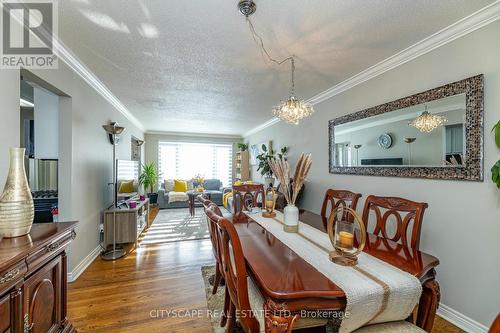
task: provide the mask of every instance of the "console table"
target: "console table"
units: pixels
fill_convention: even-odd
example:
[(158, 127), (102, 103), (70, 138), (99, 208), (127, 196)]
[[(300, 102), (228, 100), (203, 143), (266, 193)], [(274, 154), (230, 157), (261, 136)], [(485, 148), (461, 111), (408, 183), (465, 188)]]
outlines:
[(113, 208), (109, 209), (104, 212), (104, 247), (113, 244), (113, 215), (115, 215), (115, 224), (116, 222), (115, 230), (116, 242), (117, 244), (128, 243), (135, 243), (136, 248), (137, 246), (138, 238), (143, 231), (150, 226), (149, 217), (150, 207), (149, 198), (147, 198), (143, 201), (137, 200), (129, 200), (128, 203), (132, 202), (136, 202), (136, 208)]
[(68, 222), (66, 223), (42, 223), (33, 225), (29, 235), (13, 238), (5, 238), (0, 241), (0, 332), (22, 333), (27, 332), (42, 332), (75, 333), (75, 329), (67, 318), (67, 258), (65, 249), (76, 236), (75, 230), (76, 222)]

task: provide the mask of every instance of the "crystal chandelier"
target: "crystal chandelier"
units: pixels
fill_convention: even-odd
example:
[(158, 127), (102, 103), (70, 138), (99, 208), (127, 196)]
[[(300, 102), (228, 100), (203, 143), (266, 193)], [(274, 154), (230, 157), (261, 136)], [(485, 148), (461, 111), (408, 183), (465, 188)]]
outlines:
[(286, 100), (282, 101), (279, 105), (274, 107), (272, 111), (277, 118), (288, 123), (298, 125), (299, 121), (311, 115), (314, 111), (313, 106), (305, 100), (299, 99), (295, 96), (295, 83), (294, 79), (295, 69), (295, 60), (294, 55), (280, 61), (277, 60), (271, 57), (264, 45), (263, 39), (257, 34), (249, 17), (251, 15), (256, 12), (256, 5), (253, 0), (240, 0), (238, 4), (238, 8), (241, 14), (245, 16), (249, 26), (252, 36), (261, 49), (262, 54), (266, 56), (271, 61), (278, 65), (280, 65), (288, 61), (291, 61), (291, 88), (290, 97)]
[(291, 61), (291, 92), (290, 96), (287, 101), (282, 101), (279, 105), (273, 108), (273, 114), (279, 119), (288, 123), (298, 125), (300, 120), (309, 116), (314, 112), (314, 110), (311, 104), (303, 100), (295, 98), (294, 87), (295, 87), (294, 76), (295, 67), (294, 63), (294, 59), (292, 56)]
[(443, 125), (447, 121), (446, 117), (437, 115), (430, 114), (427, 110), (427, 105), (425, 105), (425, 110), (420, 116), (409, 122), (409, 126), (416, 128), (421, 132), (430, 133), (435, 129)]

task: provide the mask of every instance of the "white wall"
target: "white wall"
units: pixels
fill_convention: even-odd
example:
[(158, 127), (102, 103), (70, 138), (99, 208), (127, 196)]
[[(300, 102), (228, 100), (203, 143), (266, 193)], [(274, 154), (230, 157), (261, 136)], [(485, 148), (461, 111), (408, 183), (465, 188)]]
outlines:
[[(251, 143), (272, 139), (274, 146), (290, 145), (290, 160), (294, 161), (301, 151), (312, 153), (313, 165), (306, 185), (304, 207), (319, 213), (325, 190), (330, 187), (341, 188), (363, 193), (364, 197), (370, 194), (399, 196), (430, 203), (424, 219), (421, 243), (422, 250), (438, 257), (441, 262), (437, 270), (442, 293), (442, 303), (488, 327), (500, 309), (500, 192), (492, 182), (490, 168), (500, 157), (500, 149), (496, 148), (490, 130), (500, 117), (500, 22), (498, 21), (450, 43), (315, 106), (316, 113), (298, 126), (279, 123), (246, 138)], [(330, 174), (328, 170), (328, 120), (351, 113), (481, 73), (485, 74), (485, 123), (484, 154), (485, 182), (470, 182), (361, 176)], [(363, 200), (358, 206), (363, 207)]]
[[(59, 183), (60, 221), (79, 220), (76, 238), (69, 249), (69, 271), (73, 270), (78, 264), (98, 246), (98, 232), (101, 213), (112, 201), (111, 188), (106, 184), (112, 180), (112, 147), (102, 126), (110, 121), (116, 121), (127, 128), (117, 149), (117, 158), (130, 159), (130, 140), (132, 135), (140, 139), (144, 137), (143, 133), (131, 123), (99, 94), (60, 61), (58, 70), (34, 70), (34, 74), (70, 97), (61, 97), (59, 103), (60, 114), (59, 121), (60, 132), (59, 145)], [(0, 184), (4, 184), (8, 168), (8, 147), (18, 147), (20, 143), (19, 132), (20, 125), (19, 98), (20, 74), (19, 70), (0, 70), (0, 131), (1, 135), (0, 146)]]
[(19, 147), (20, 141), (20, 104), (19, 100), (20, 96), (20, 75), (18, 70), (0, 70), (0, 190), (3, 190), (9, 167), (9, 147)]

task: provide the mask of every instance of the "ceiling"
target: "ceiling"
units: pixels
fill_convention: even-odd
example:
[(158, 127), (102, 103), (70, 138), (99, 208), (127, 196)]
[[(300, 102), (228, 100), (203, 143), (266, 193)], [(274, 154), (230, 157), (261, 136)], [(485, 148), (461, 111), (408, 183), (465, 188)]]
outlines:
[[(185, 132), (240, 135), (272, 118), (271, 108), (288, 96), (290, 74), (288, 65), (277, 66), (265, 60), (251, 36), (244, 18), (237, 10), (237, 0), (184, 1), (148, 0), (66, 0), (59, 2), (59, 26), (60, 38), (80, 59), (118, 98), (148, 131)], [(283, 58), (292, 54), (296, 55), (296, 91), (298, 96), (307, 99), (350, 77), (487, 5), (494, 0), (346, 0), (256, 0), (257, 12), (251, 17), (257, 31), (261, 35), (274, 58)]]

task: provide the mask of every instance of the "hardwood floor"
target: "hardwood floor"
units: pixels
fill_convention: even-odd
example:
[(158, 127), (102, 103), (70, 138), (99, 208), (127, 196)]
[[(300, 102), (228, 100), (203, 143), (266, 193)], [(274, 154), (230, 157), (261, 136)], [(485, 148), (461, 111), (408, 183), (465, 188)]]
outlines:
[[(186, 317), (186, 311), (199, 310), (203, 311), (207, 309), (201, 270), (201, 266), (214, 263), (210, 240), (199, 240), (148, 246), (142, 246), (116, 262), (104, 261), (98, 257), (77, 280), (69, 285), (68, 302), (68, 315), (78, 332), (146, 332), (151, 333), (162, 332), (211, 332), (210, 320), (202, 315), (193, 314)], [(437, 316), (433, 333), (454, 333), (463, 332)], [(166, 310), (178, 310), (178, 318), (166, 315)], [(153, 212), (152, 219), (157, 214)]]

